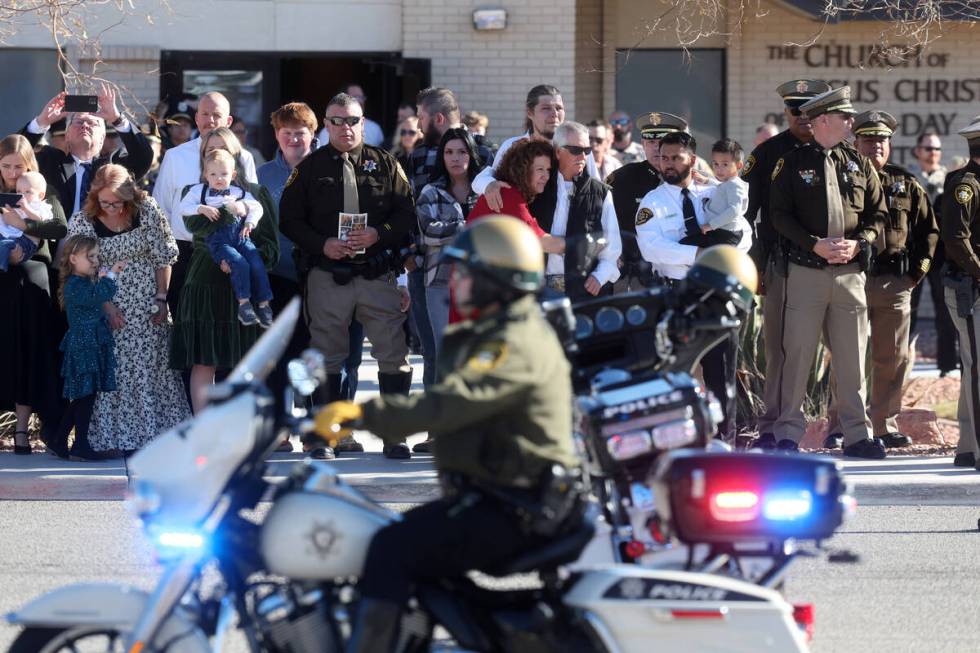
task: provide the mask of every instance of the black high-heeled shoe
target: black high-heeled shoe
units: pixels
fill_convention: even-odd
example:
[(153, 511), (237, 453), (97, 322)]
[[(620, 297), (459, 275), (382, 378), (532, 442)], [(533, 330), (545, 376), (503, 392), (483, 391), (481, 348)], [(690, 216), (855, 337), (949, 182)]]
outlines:
[(31, 455), (33, 452), (29, 441), (24, 445), (17, 444), (17, 435), (23, 434), (27, 440), (28, 436), (28, 432), (23, 430), (14, 431), (14, 455)]

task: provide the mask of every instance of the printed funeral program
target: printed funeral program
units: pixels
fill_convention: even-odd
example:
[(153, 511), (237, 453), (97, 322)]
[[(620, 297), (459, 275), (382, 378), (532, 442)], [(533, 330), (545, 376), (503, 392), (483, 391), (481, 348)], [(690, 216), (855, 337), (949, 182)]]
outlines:
[[(367, 224), (367, 213), (348, 213), (340, 212), (339, 229), (338, 236), (340, 240), (347, 241), (349, 232), (366, 228)], [(355, 254), (362, 254), (366, 252), (366, 249), (360, 249)]]

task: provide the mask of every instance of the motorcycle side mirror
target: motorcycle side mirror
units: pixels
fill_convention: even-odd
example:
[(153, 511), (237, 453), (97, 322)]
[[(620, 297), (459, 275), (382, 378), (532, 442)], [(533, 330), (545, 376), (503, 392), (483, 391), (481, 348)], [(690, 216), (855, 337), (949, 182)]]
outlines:
[(290, 361), (287, 367), (287, 374), (292, 388), (303, 397), (310, 397), (315, 391), (326, 379), (325, 359), (322, 353), (314, 349), (307, 349), (297, 358)]
[(601, 232), (596, 232), (567, 237), (565, 245), (565, 256), (570, 257), (574, 265), (574, 270), (584, 278), (590, 274), (596, 265), (599, 254), (606, 248), (607, 242)]

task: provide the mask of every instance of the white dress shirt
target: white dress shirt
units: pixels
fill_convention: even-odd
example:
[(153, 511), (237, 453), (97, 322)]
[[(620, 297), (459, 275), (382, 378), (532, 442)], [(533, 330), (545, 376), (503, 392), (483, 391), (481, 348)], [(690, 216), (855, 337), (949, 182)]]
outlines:
[[(383, 131), (379, 124), (372, 120), (365, 117), (363, 127), (363, 143), (376, 147), (382, 147), (384, 142), (384, 136)], [(329, 133), (325, 127), (318, 132), (317, 137), (319, 143), (323, 146), (329, 142)]]
[[(177, 240), (192, 241), (192, 236), (183, 224), (183, 217), (180, 212), (181, 193), (185, 187), (201, 182), (200, 156), (201, 138), (199, 137), (166, 151), (160, 167), (152, 195), (163, 212), (169, 218), (174, 236)], [(253, 156), (246, 150), (242, 150), (240, 157), (246, 181), (253, 183), (258, 181)]]
[[(654, 270), (666, 278), (683, 279), (696, 258), (698, 247), (679, 243), (686, 235), (683, 213), (683, 200), (680, 186), (664, 183), (644, 196), (637, 214), (638, 219), (646, 208), (650, 213), (643, 223), (636, 226), (638, 246), (644, 259), (651, 263)], [(703, 185), (692, 181), (688, 187), (699, 225), (705, 224), (704, 206), (710, 199), (717, 185)], [(737, 249), (745, 253), (749, 251), (752, 241), (751, 229), (744, 229)]]
[(597, 166), (597, 171), (600, 176), (599, 179), (603, 181), (613, 172), (624, 165), (610, 153), (607, 153), (601, 165)]
[[(490, 183), (496, 181), (494, 174), (507, 151), (513, 144), (523, 139), (529, 139), (531, 134), (527, 133), (522, 135), (513, 137), (506, 140), (501, 144), (494, 158), (492, 166), (486, 167), (475, 177), (472, 183), (473, 190), (479, 195), (485, 194), (486, 190)], [(589, 152), (586, 159), (586, 169), (590, 176), (600, 181), (604, 180), (597, 169), (593, 155)]]
[(212, 196), (207, 193), (208, 186), (202, 182), (190, 187), (178, 206), (182, 219), (187, 216), (198, 215), (201, 204), (201, 192), (205, 191), (204, 205), (215, 208), (219, 208), (230, 202), (240, 201), (245, 204), (247, 211), (243, 221), (254, 229), (263, 215), (263, 210), (261, 205), (252, 194), (237, 186), (230, 186), (231, 193), (226, 196)]
[[(616, 282), (620, 275), (618, 260), (622, 252), (621, 237), (611, 192), (607, 191), (603, 203), (601, 220), (606, 246), (599, 255), (596, 269), (590, 274), (602, 285)], [(559, 177), (557, 203), (550, 234), (554, 236), (565, 237), (567, 230), (570, 200), (574, 190), (574, 184)], [(550, 254), (547, 256), (546, 275), (564, 275), (564, 255)]]

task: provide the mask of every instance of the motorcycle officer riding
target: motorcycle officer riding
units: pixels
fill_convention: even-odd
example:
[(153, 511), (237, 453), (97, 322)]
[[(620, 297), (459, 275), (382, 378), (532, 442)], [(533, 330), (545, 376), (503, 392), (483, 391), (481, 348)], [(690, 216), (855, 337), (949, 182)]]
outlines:
[(434, 440), (433, 455), (445, 491), (443, 498), (414, 509), (376, 534), (368, 550), (355, 626), (347, 651), (360, 653), (391, 651), (397, 639), (401, 612), (417, 581), (462, 575), (470, 570), (484, 570), (532, 549), (578, 523), (579, 503), (578, 463), (572, 436), (570, 367), (557, 336), (544, 317), (534, 295), (544, 285), (543, 253), (539, 240), (528, 226), (509, 216), (489, 216), (467, 227), (442, 254), (455, 263), (451, 281), (453, 303), (465, 321), (447, 329), (438, 361), (440, 383), (412, 396), (385, 395), (365, 403), (333, 402), (316, 415), (316, 431), (323, 437), (338, 439), (356, 428), (368, 430), (393, 443), (410, 434), (427, 431)]

